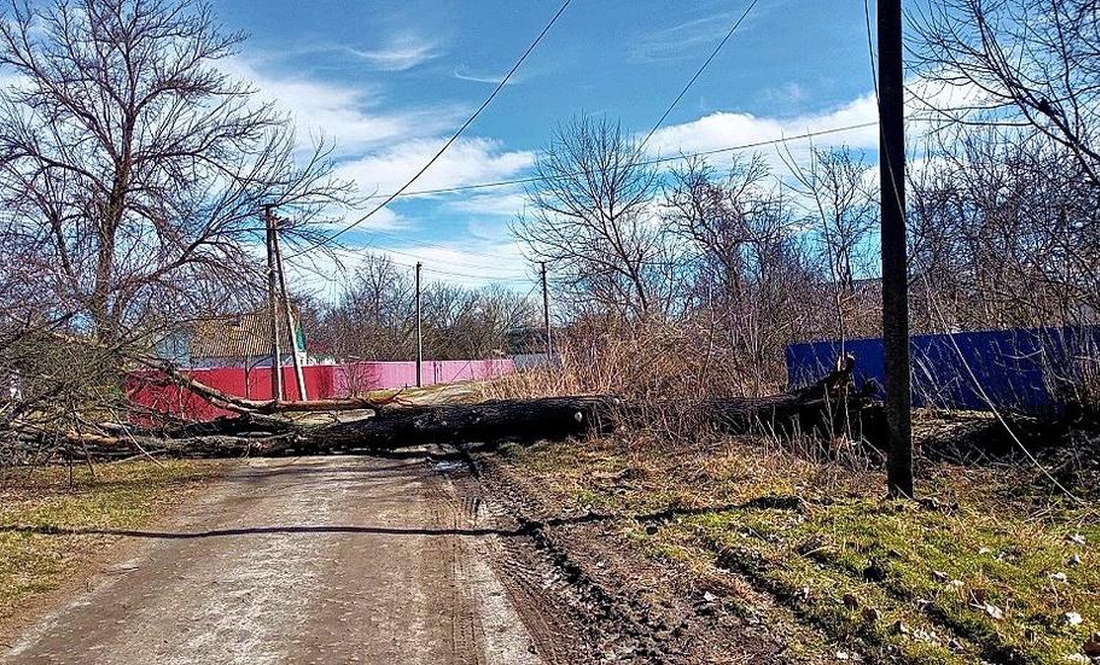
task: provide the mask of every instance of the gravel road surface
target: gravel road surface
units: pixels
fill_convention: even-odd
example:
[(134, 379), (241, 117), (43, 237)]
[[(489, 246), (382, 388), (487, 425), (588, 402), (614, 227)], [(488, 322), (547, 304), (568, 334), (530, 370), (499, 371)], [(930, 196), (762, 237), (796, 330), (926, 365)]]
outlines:
[(513, 536), (480, 514), (478, 499), (461, 499), (445, 474), (422, 460), (339, 457), (251, 460), (243, 463), (199, 497), (182, 506), (172, 522), (157, 530), (128, 532), (117, 557), (92, 576), (83, 591), (33, 622), (2, 658), (9, 663), (213, 664), (334, 663), (463, 663), (524, 665), (542, 662), (539, 646), (521, 617), (539, 616), (538, 607), (518, 607), (491, 564), (502, 540)]

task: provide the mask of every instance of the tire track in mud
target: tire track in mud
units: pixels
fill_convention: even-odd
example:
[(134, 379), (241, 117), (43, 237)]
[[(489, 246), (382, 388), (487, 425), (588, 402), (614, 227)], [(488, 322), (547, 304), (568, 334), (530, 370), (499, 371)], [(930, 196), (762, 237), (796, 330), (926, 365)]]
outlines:
[[(478, 646), (468, 652), (478, 655), (475, 661), (478, 665), (539, 665), (544, 662), (539, 656), (538, 640), (528, 624), (524, 598), (514, 598), (508, 594), (504, 584), (489, 561), (499, 548), (501, 537), (492, 534), (473, 539), (453, 538), (450, 554), (454, 572), (454, 600), (456, 607), (468, 608), (461, 616), (456, 615), (453, 629), (458, 651), (468, 644)], [(454, 482), (453, 465), (438, 464), (433, 467), (439, 481), (430, 485), (431, 505), (447, 519), (447, 527), (459, 531), (473, 529), (492, 529), (498, 523), (484, 514), (480, 495), (460, 491)]]
[[(627, 662), (676, 663), (699, 662), (683, 651), (685, 633), (691, 631), (687, 621), (669, 622), (645, 602), (596, 578), (555, 534), (563, 527), (548, 527), (526, 499), (509, 483), (500, 481), (490, 469), (468, 455), (468, 469), (447, 468), (452, 481), (467, 496), (476, 496), (495, 520), (520, 533), (525, 537), (504, 539), (493, 559), (517, 600), (516, 607), (531, 631), (538, 634), (545, 649), (543, 656), (548, 662)], [(557, 608), (548, 613), (545, 608)]]
[[(578, 515), (575, 523), (551, 512), (491, 456), (467, 455), (467, 469), (448, 468), (448, 474), (462, 493), (482, 498), (482, 513), (490, 514), (503, 529), (514, 529), (524, 537), (501, 539), (492, 560), (517, 601), (516, 608), (533, 635), (539, 636), (546, 662), (563, 663), (598, 662), (639, 662), (675, 665), (690, 663), (837, 663), (821, 634), (810, 630), (742, 578), (731, 579), (731, 571), (715, 569), (709, 573), (675, 569), (674, 565), (655, 562), (623, 542), (611, 522)], [(791, 651), (790, 644), (817, 645), (811, 652), (802, 646)], [(532, 610), (530, 606), (555, 608), (552, 612)]]

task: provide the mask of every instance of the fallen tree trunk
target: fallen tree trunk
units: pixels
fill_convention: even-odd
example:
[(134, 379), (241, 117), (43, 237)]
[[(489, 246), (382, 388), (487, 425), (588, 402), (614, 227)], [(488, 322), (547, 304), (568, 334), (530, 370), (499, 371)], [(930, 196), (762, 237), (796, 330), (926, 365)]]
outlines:
[(152, 451), (170, 455), (198, 457), (269, 456), (296, 454), (329, 454), (380, 451), (434, 444), (492, 444), (509, 441), (526, 442), (606, 434), (619, 427), (646, 426), (659, 419), (684, 428), (711, 427), (729, 433), (759, 433), (786, 436), (801, 434), (830, 437), (844, 431), (860, 433), (860, 424), (880, 420), (880, 411), (866, 392), (855, 392), (852, 383), (852, 361), (811, 386), (761, 398), (710, 399), (697, 404), (625, 402), (615, 396), (578, 396), (492, 401), (469, 405), (417, 406), (388, 405), (375, 408), (371, 417), (320, 424), (301, 424), (288, 419), (249, 413), (236, 417), (186, 425), (158, 436), (153, 432), (114, 427), (106, 429), (104, 434), (68, 434), (69, 443), (98, 455), (114, 456)]
[(189, 457), (276, 456), (294, 454), (330, 454), (392, 450), (432, 444), (493, 443), (512, 441), (554, 440), (613, 431), (621, 404), (617, 398), (605, 396), (582, 396), (519, 400), (501, 400), (466, 405), (390, 407), (379, 411), (375, 416), (356, 420), (323, 424), (297, 424), (290, 421), (251, 415), (189, 425), (159, 437), (145, 431), (116, 430), (107, 435), (70, 432), (65, 437), (72, 450), (83, 454), (84, 449), (98, 456), (124, 456), (154, 451), (172, 456)]
[(193, 393), (216, 407), (239, 414), (254, 414), (267, 415), (294, 412), (324, 412), (358, 410), (373, 410), (396, 401), (397, 395), (384, 399), (376, 399), (368, 397), (353, 397), (338, 399), (325, 399), (298, 401), (276, 400), (256, 400), (239, 397), (217, 389), (184, 374), (169, 364), (147, 358), (136, 359), (158, 373), (157, 377), (147, 380), (150, 384), (173, 385), (182, 390)]
[(759, 433), (787, 437), (801, 434), (830, 437), (846, 433), (857, 437), (879, 437), (882, 424), (881, 406), (873, 399), (875, 383), (868, 383), (857, 391), (853, 381), (854, 357), (846, 356), (843, 366), (810, 386), (760, 398), (718, 398), (705, 401), (698, 407), (710, 415), (708, 420), (720, 430), (729, 433)]

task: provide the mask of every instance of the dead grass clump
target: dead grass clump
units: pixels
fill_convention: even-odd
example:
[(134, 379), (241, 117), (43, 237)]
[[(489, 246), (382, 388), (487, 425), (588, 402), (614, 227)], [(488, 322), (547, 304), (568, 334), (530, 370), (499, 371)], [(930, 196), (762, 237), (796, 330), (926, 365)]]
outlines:
[(737, 364), (736, 354), (727, 354), (707, 327), (689, 322), (670, 323), (660, 322), (623, 323), (608, 318), (597, 321), (584, 321), (572, 326), (566, 336), (557, 340), (558, 361), (553, 367), (521, 372), (493, 384), (487, 391), (490, 397), (542, 396), (556, 394), (616, 394), (638, 400), (680, 400), (693, 401), (710, 396), (750, 396), (778, 392), (785, 384), (785, 374), (780, 367), (768, 368), (765, 373)]

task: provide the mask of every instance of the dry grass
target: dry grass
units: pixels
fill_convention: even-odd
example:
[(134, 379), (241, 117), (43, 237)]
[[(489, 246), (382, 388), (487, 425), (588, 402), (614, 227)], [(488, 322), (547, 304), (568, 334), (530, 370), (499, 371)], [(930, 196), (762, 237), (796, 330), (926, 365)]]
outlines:
[(74, 468), (71, 485), (68, 470), (63, 467), (43, 467), (8, 470), (0, 487), (0, 617), (6, 616), (17, 603), (31, 596), (53, 590), (114, 537), (103, 535), (45, 535), (18, 528), (120, 529), (141, 527), (161, 515), (187, 493), (196, 489), (221, 468), (219, 462), (165, 461), (158, 465), (145, 460), (97, 465), (95, 478), (84, 466)]
[(574, 333), (558, 347), (560, 366), (520, 372), (493, 382), (486, 389), (485, 398), (530, 397), (570, 394), (613, 394), (636, 399), (684, 400), (697, 399), (701, 393), (726, 396), (758, 395), (778, 392), (785, 380), (781, 367), (761, 368), (741, 368), (733, 366), (714, 341), (708, 328), (687, 323), (665, 324), (637, 324), (619, 329), (609, 322), (606, 328)]
[[(627, 518), (619, 523), (624, 536), (650, 556), (723, 572), (768, 593), (845, 647), (917, 663), (1063, 663), (1082, 654), (1092, 632), (1100, 629), (1100, 513), (1095, 506), (1077, 506), (1021, 491), (1021, 476), (1017, 471), (941, 466), (928, 469), (919, 488), (926, 502), (894, 502), (883, 499), (884, 478), (876, 471), (811, 460), (750, 438), (702, 441), (690, 447), (670, 446), (657, 435), (566, 447), (548, 446), (515, 451), (508, 463), (535, 478), (536, 486), (564, 510), (590, 509), (632, 516), (669, 510), (676, 516), (654, 525)], [(1082, 623), (1073, 625), (1071, 612), (1080, 615)]]

